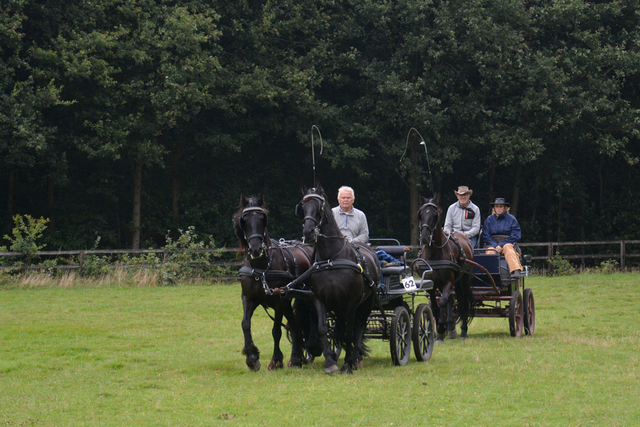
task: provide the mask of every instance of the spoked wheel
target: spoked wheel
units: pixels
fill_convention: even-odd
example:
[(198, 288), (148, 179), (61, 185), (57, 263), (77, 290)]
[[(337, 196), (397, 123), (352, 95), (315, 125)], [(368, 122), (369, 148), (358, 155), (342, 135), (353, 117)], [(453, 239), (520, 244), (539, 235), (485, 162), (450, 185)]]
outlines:
[(526, 335), (533, 335), (535, 330), (535, 306), (533, 292), (529, 287), (524, 290), (523, 302), (524, 310), (524, 330)]
[(409, 312), (407, 310), (404, 306), (399, 306), (395, 308), (391, 324), (390, 339), (390, 347), (392, 360), (394, 364), (403, 366), (407, 364), (410, 356), (411, 346), (411, 324)]
[(423, 303), (418, 306), (414, 315), (412, 331), (412, 338), (414, 351), (417, 361), (428, 361), (431, 357), (433, 350), (435, 339), (435, 320), (428, 303)]
[(519, 291), (515, 291), (512, 295), (512, 300), (509, 306), (509, 318), (510, 336), (520, 338), (522, 335), (524, 319), (523, 302), (522, 296)]
[(305, 347), (302, 348), (303, 364), (311, 364), (314, 362), (315, 358), (316, 357), (312, 355), (305, 346)]
[(335, 353), (335, 359), (337, 362), (341, 354), (341, 343), (335, 339), (335, 319), (332, 317), (328, 318), (327, 317), (328, 333), (328, 339), (330, 346), (331, 350)]

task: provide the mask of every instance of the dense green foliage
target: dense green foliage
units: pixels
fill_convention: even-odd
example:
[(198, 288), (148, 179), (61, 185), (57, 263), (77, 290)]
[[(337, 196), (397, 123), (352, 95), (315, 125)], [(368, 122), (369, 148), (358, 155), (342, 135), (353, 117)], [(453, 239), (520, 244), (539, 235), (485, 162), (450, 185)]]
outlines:
[[(416, 239), (411, 231), (419, 194), (440, 193), (443, 207), (455, 200), (451, 190), (469, 184), (484, 217), (493, 196), (506, 196), (523, 227), (523, 240), (595, 240), (605, 238), (640, 239), (640, 217), (633, 205), (639, 196), (640, 54), (640, 4), (635, 0), (564, 1), (400, 0), (393, 2), (371, 0), (227, 1), (115, 0), (9, 0), (0, 6), (0, 185), (2, 235), (10, 232), (15, 213), (50, 219), (45, 237), (48, 248), (79, 249), (91, 247), (99, 236), (103, 248), (159, 246), (168, 232), (191, 227), (223, 244), (236, 245), (229, 221), (241, 194), (264, 194), (269, 208), (271, 237), (299, 238), (300, 226), (292, 213), (303, 185), (312, 186), (311, 125), (321, 129), (323, 150), (320, 156), (319, 134), (315, 134), (316, 177), (329, 190), (347, 184), (356, 188), (356, 205), (368, 214), (372, 236)], [(435, 188), (431, 188), (420, 135), (425, 138)]]

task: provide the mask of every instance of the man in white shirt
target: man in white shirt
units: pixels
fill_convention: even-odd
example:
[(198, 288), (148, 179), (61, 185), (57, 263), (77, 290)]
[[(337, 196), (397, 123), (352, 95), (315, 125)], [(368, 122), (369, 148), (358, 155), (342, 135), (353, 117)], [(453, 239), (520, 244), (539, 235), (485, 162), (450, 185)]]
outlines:
[(335, 219), (343, 235), (350, 241), (368, 243), (369, 239), (369, 232), (367, 219), (365, 214), (360, 210), (353, 206), (355, 199), (355, 192), (351, 187), (343, 186), (338, 189), (338, 198), (339, 206), (334, 207), (332, 210)]

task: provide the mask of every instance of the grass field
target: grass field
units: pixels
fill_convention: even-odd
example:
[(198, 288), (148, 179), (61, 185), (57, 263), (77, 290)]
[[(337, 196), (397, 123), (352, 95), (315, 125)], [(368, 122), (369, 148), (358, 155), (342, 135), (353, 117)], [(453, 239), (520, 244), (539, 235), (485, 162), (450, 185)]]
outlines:
[[(601, 275), (587, 274), (557, 278), (527, 278), (527, 287), (532, 287), (536, 300), (536, 335), (520, 339), (510, 338), (507, 319), (474, 319), (466, 342), (448, 340), (435, 348), (431, 361), (422, 364), (413, 357), (406, 367), (393, 367), (387, 342), (371, 341), (372, 355), (365, 359), (364, 367), (351, 376), (326, 376), (322, 369), (322, 358), (300, 370), (247, 372), (242, 351), (240, 287), (236, 285), (158, 287), (105, 287), (10, 289), (0, 290), (0, 425), (31, 426), (339, 426), (488, 425), (549, 426), (640, 426), (639, 382), (640, 318), (640, 273)], [(272, 353), (270, 320), (262, 309), (254, 317), (254, 338), (262, 353), (262, 364), (265, 368)], [(285, 341), (282, 350), (288, 353), (291, 346)]]

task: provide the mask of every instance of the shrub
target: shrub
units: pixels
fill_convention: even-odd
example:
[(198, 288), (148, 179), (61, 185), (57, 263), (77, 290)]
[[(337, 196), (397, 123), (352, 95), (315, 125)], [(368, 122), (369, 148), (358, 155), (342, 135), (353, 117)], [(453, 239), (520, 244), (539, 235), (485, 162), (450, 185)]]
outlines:
[(221, 255), (221, 250), (211, 251), (203, 251), (203, 249), (215, 248), (215, 244), (212, 236), (209, 236), (209, 243), (198, 242), (195, 227), (191, 226), (185, 231), (179, 229), (180, 236), (174, 241), (167, 233), (166, 240), (166, 244), (163, 249), (165, 253), (165, 258), (160, 268), (162, 284), (169, 285), (177, 283), (179, 280), (188, 278), (192, 276), (194, 272), (206, 272), (214, 270), (209, 264), (217, 257)]
[(597, 270), (597, 272), (605, 274), (610, 274), (615, 273), (619, 271), (619, 262), (613, 259), (609, 259), (601, 262)]
[(46, 229), (49, 219), (42, 218), (38, 219), (33, 218), (29, 215), (16, 215), (13, 217), (15, 225), (12, 231), (12, 236), (4, 235), (5, 240), (9, 240), (11, 243), (10, 250), (14, 252), (18, 252), (22, 253), (21, 260), (16, 263), (18, 267), (30, 267), (38, 251), (47, 245), (37, 245), (36, 240), (42, 237), (42, 233)]
[(546, 260), (551, 264), (552, 270), (552, 276), (563, 276), (575, 274), (575, 270), (573, 266), (566, 260), (561, 257), (558, 251), (552, 260)]

